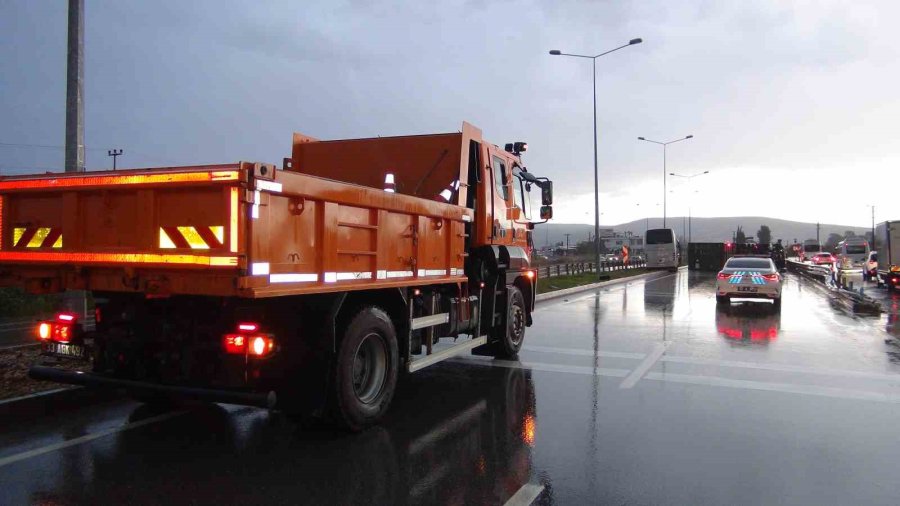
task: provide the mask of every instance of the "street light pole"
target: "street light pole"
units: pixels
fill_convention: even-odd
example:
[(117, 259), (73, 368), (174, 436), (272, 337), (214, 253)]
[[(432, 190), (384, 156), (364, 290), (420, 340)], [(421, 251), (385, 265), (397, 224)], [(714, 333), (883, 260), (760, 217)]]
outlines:
[[(677, 177), (686, 178), (690, 184), (695, 177), (710, 173), (708, 170), (702, 172), (690, 175), (684, 175), (673, 173), (669, 173), (670, 176)], [(691, 233), (690, 231), (692, 227), (691, 222), (691, 207), (689, 204), (689, 212), (688, 223), (689, 235), (688, 242), (691, 243)]]
[(551, 50), (548, 54), (556, 56), (567, 56), (579, 58), (588, 58), (592, 60), (593, 83), (593, 137), (594, 159), (594, 206), (595, 210), (594, 241), (595, 271), (599, 281), (601, 276), (600, 269), (601, 260), (600, 255), (600, 246), (599, 237), (600, 227), (599, 220), (600, 216), (599, 207), (599, 185), (598, 162), (597, 131), (596, 79), (596, 62), (597, 58), (626, 47), (643, 42), (641, 38), (636, 38), (629, 41), (629, 43), (615, 48), (594, 56), (563, 53), (559, 50)]
[(663, 228), (666, 228), (667, 206), (666, 197), (667, 193), (666, 162), (666, 147), (670, 144), (693, 138), (693, 135), (688, 135), (685, 137), (666, 142), (652, 140), (644, 137), (638, 137), (638, 140), (649, 142), (663, 146), (663, 174), (664, 191), (663, 193), (664, 197), (663, 208), (664, 206)]

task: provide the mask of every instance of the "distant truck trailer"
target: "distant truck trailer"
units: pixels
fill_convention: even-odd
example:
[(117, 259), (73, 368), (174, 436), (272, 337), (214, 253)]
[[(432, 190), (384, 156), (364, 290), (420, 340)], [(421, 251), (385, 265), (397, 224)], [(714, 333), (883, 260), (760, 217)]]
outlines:
[(878, 253), (877, 282), (879, 286), (886, 285), (889, 290), (896, 290), (900, 284), (900, 221), (887, 221), (877, 225), (875, 230), (874, 245), (875, 249)]
[(726, 243), (697, 243), (693, 242), (688, 244), (688, 270), (717, 272), (721, 269), (727, 259)]

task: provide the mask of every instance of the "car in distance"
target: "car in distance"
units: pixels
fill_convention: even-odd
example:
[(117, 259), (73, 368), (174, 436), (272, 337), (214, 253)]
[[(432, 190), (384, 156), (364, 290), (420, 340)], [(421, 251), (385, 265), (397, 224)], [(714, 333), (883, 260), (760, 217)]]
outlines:
[(870, 251), (863, 265), (863, 280), (877, 279), (878, 257), (877, 251)]
[(747, 298), (772, 300), (776, 307), (780, 307), (781, 301), (782, 283), (783, 279), (772, 260), (767, 256), (746, 256), (732, 256), (717, 275), (716, 300), (717, 304), (729, 304), (732, 298)]
[(816, 265), (834, 264), (835, 260), (834, 256), (830, 253), (826, 252), (821, 252), (816, 254), (812, 257), (811, 262)]

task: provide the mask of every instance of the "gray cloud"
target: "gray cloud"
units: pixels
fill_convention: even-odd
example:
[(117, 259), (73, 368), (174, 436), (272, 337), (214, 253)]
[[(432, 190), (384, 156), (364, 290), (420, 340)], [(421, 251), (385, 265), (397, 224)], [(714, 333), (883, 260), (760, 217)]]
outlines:
[[(646, 42), (598, 59), (598, 119), (601, 182), (609, 199), (627, 199), (635, 186), (660, 180), (660, 151), (635, 139), (638, 135), (669, 140), (692, 132), (696, 139), (671, 147), (669, 162), (672, 171), (748, 169), (758, 178), (776, 178), (787, 171), (821, 169), (835, 175), (848, 168), (884, 175), (896, 160), (897, 144), (890, 134), (900, 110), (895, 91), (899, 75), (890, 22), (899, 11), (891, 1), (868, 4), (755, 2), (596, 2), (588, 1), (330, 2), (150, 2), (108, 0), (87, 2), (87, 123), (88, 165), (108, 167), (105, 148), (122, 147), (124, 165), (223, 162), (248, 159), (277, 162), (288, 153), (292, 130), (326, 138), (452, 131), (464, 120), (476, 123), (495, 144), (520, 139), (530, 141), (527, 165), (556, 179), (560, 196), (591, 193), (591, 62), (547, 55), (549, 49), (595, 54), (639, 36)], [(7, 56), (1, 60), (0, 142), (61, 145), (63, 137), (66, 8), (59, 2), (8, 2), (0, 5), (0, 40)], [(61, 166), (61, 149), (0, 146), (0, 168)], [(778, 211), (790, 218), (790, 205)]]

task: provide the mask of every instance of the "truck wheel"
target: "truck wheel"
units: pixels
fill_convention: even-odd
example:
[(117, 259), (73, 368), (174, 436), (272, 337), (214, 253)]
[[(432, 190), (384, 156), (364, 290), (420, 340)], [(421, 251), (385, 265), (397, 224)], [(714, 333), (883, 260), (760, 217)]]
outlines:
[(508, 289), (510, 293), (509, 296), (510, 303), (508, 308), (506, 332), (500, 331), (496, 349), (495, 357), (507, 359), (516, 357), (522, 345), (524, 338), (527, 317), (525, 307), (524, 298), (520, 290), (514, 286), (510, 286)]
[(358, 431), (379, 421), (387, 410), (393, 397), (398, 377), (399, 359), (396, 331), (390, 318), (386, 312), (376, 307), (365, 307), (352, 318), (343, 333), (336, 359), (332, 384), (332, 411), (337, 423), (353, 431)]

